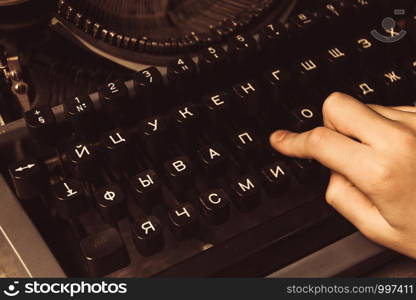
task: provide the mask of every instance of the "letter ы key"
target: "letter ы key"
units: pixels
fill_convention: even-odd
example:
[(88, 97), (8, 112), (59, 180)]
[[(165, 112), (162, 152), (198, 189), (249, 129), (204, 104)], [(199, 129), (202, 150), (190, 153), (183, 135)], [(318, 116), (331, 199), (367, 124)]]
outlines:
[(77, 96), (73, 98), (68, 99), (63, 103), (65, 116), (70, 121), (75, 132), (83, 136), (92, 134), (96, 129), (95, 112), (94, 105), (92, 101), (88, 95), (83, 96)]
[(35, 198), (41, 195), (45, 190), (48, 184), (46, 171), (43, 165), (42, 165), (35, 160), (23, 160), (15, 163), (9, 166), (9, 171), (15, 190), (17, 197), (20, 199), (26, 200)]
[(25, 111), (24, 117), (26, 124), (28, 130), (32, 137), (40, 142), (45, 143), (53, 143), (56, 136), (57, 127), (55, 115), (53, 114), (52, 109), (48, 106), (40, 106), (26, 112)]
[(117, 183), (113, 183), (109, 185), (99, 188), (95, 193), (95, 198), (99, 211), (103, 217), (106, 223), (115, 224), (125, 216), (125, 194), (121, 186)]
[(86, 210), (88, 201), (87, 197), (86, 197), (84, 188), (81, 183), (77, 180), (73, 179), (68, 179), (57, 183), (52, 186), (52, 193), (54, 198), (54, 202), (57, 213), (60, 217), (67, 220), (79, 216), (82, 212)]
[(138, 205), (148, 212), (156, 205), (162, 202), (163, 198), (162, 192), (161, 183), (159, 178), (154, 170), (146, 170), (134, 176), (130, 180), (130, 185), (133, 191), (134, 198), (136, 199)]
[(170, 61), (167, 66), (167, 78), (170, 86), (176, 94), (177, 98), (181, 100), (191, 100), (194, 95), (198, 90), (197, 83), (197, 78), (198, 74), (196, 65), (190, 56), (184, 56)]
[(132, 227), (133, 240), (137, 248), (141, 255), (146, 256), (150, 256), (162, 250), (164, 246), (163, 228), (159, 220), (153, 216), (148, 217), (138, 221), (133, 224)]
[(198, 217), (197, 212), (195, 208), (192, 204), (187, 203), (182, 205), (176, 206), (168, 211), (169, 223), (170, 227), (175, 236), (178, 240), (182, 240), (191, 237), (195, 235), (198, 229)]
[(282, 195), (289, 189), (291, 181), (292, 175), (291, 169), (286, 162), (282, 161), (277, 161), (265, 167), (261, 170), (261, 174), (264, 182), (265, 182), (265, 188), (269, 196), (273, 197), (277, 197)]
[(89, 277), (98, 277), (106, 275), (123, 268), (127, 266), (130, 262), (129, 256), (121, 237), (116, 229), (112, 227), (108, 227), (108, 228), (90, 235), (80, 241), (80, 246), (82, 255)]
[(260, 192), (259, 188), (257, 181), (254, 177), (250, 176), (245, 176), (233, 181), (231, 185), (231, 189), (233, 194), (233, 198), (236, 205), (241, 211), (245, 212), (249, 212), (256, 208), (260, 203)]
[(148, 114), (160, 113), (163, 108), (163, 106), (161, 101), (162, 97), (162, 91), (164, 88), (163, 78), (161, 74), (158, 69), (154, 67), (149, 68), (138, 72), (134, 75), (134, 83), (136, 94), (140, 105), (144, 111)]
[(230, 199), (226, 193), (223, 189), (215, 189), (206, 192), (199, 196), (199, 201), (201, 208), (201, 212), (205, 219), (210, 223), (215, 225), (219, 225), (223, 223), (228, 220), (230, 213)]

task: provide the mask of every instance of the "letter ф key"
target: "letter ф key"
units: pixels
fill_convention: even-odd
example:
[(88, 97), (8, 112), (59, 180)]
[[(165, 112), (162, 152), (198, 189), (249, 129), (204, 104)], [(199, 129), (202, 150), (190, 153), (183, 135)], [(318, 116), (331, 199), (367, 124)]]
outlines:
[(109, 185), (99, 188), (95, 193), (95, 197), (98, 207), (99, 211), (103, 217), (106, 223), (111, 224), (115, 224), (125, 216), (125, 194), (121, 186), (117, 183), (113, 183)]

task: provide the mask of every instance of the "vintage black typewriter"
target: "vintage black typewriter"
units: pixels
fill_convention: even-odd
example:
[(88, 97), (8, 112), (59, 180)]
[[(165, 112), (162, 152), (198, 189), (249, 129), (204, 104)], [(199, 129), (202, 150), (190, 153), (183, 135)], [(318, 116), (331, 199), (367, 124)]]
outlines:
[(325, 204), (324, 195), (329, 172), (315, 162), (284, 157), (272, 150), (268, 143), (269, 134), (280, 128), (302, 131), (319, 126), (321, 102), (333, 91), (343, 91), (367, 103), (390, 105), (414, 105), (416, 88), (416, 13), (414, 1), (354, 0), (317, 0), (303, 1), (269, 0), (160, 0), (149, 1), (107, 0), (33, 0), (29, 1), (0, 1), (0, 123), (1, 177), (0, 241), (13, 263), (7, 266), (6, 274), (17, 276), (103, 276), (126, 277), (174, 276), (185, 277), (228, 276), (324, 276), (357, 275), (393, 255), (361, 237), (352, 226)]

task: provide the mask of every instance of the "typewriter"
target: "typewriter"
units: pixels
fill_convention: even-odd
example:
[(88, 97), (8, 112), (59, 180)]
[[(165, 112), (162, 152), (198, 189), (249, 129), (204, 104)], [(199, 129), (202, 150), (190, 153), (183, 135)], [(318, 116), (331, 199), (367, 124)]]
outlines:
[(416, 88), (416, 9), (414, 0), (324, 0), (302, 1), (274, 0), (181, 0), (127, 1), (93, 0), (31, 0), (25, 1), (0, 1), (0, 122), (1, 180), (0, 240), (5, 257), (11, 262), (2, 271), (9, 276), (52, 277), (151, 277), (356, 276), (395, 255), (365, 240), (356, 229), (326, 204), (324, 198), (329, 172), (316, 162), (285, 157), (270, 148), (268, 136), (277, 129), (308, 130), (321, 124), (321, 104), (334, 91), (345, 92), (366, 103), (389, 105), (414, 105)]

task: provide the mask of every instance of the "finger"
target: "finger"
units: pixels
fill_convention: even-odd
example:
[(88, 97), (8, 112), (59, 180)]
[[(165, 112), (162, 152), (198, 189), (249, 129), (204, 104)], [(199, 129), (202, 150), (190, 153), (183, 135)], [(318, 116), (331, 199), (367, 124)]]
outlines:
[(375, 111), (381, 115), (391, 120), (403, 123), (412, 128), (416, 130), (416, 114), (412, 112), (403, 110), (401, 109), (397, 109), (394, 107), (388, 107), (377, 105), (376, 105), (370, 104), (372, 105), (368, 105), (371, 109)]
[(389, 132), (392, 121), (382, 116), (364, 104), (353, 98), (345, 94), (339, 93), (334, 93), (323, 103), (323, 111), (324, 125), (350, 137), (357, 139), (366, 144), (370, 145), (385, 144), (386, 139), (379, 137), (386, 137), (386, 132)]
[(348, 177), (353, 183), (361, 186), (362, 180), (358, 177), (362, 174), (362, 170), (366, 170), (371, 173), (374, 167), (372, 165), (373, 150), (368, 146), (355, 141), (343, 135), (325, 127), (320, 127), (313, 130), (301, 134), (284, 131), (278, 131), (270, 137), (270, 143), (274, 149), (287, 156), (309, 159), (315, 159), (325, 166)]
[(333, 172), (326, 193), (326, 199), (329, 204), (349, 221), (366, 236), (370, 239), (385, 246), (392, 247), (391, 237), (396, 235), (394, 230), (381, 214), (375, 205), (359, 190), (343, 176)]
[(396, 106), (391, 108), (393, 108), (393, 109), (405, 112), (414, 113), (416, 113), (416, 107), (414, 106)]

